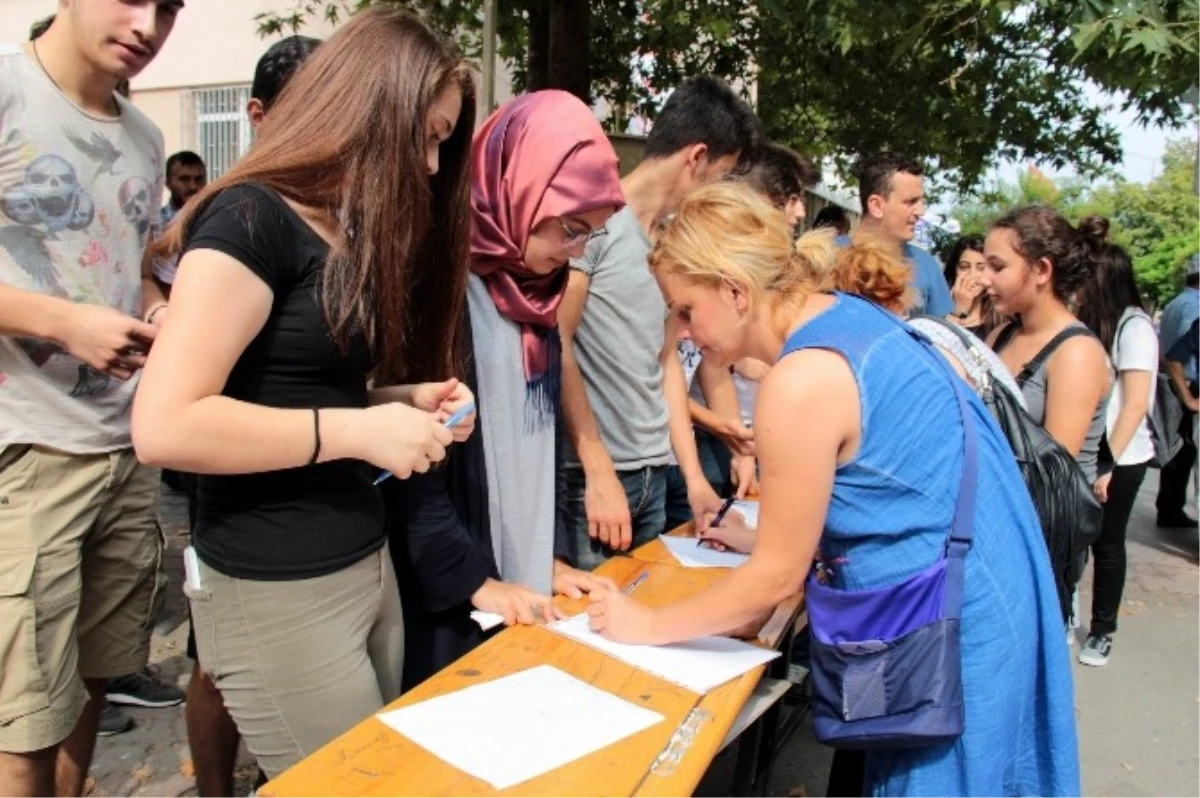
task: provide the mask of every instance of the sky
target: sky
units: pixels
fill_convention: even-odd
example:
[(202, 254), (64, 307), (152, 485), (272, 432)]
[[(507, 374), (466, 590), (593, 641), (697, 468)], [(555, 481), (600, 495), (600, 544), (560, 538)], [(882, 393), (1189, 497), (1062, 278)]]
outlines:
[[(1195, 122), (1178, 129), (1165, 129), (1136, 125), (1134, 111), (1120, 112), (1118, 100), (1090, 85), (1086, 92), (1090, 100), (1111, 106), (1105, 118), (1121, 133), (1123, 154), (1123, 162), (1115, 168), (1118, 173), (1130, 182), (1149, 183), (1161, 169), (1161, 160), (1168, 141), (1180, 139), (1197, 140), (1197, 128)], [(997, 175), (1007, 180), (1015, 180), (1017, 174), (1028, 165), (1007, 163), (995, 171)]]

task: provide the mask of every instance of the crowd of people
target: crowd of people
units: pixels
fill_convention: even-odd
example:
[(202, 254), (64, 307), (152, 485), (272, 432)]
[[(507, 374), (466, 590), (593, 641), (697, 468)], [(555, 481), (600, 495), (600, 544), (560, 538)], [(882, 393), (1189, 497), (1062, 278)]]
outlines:
[[(358, 13), (325, 43), (295, 35), (272, 46), (257, 65), (247, 114), (257, 134), (250, 152), (212, 183), (196, 153), (165, 155), (162, 135), (125, 95), (129, 82), (166, 43), (183, 0), (67, 1), (26, 43), (0, 49), (0, 795), (80, 795), (97, 734), (129, 725), (108, 702), (167, 706), (185, 697), (144, 670), (165, 584), (155, 502), (159, 478), (188, 495), (191, 544), (185, 558), (190, 623), (187, 725), (200, 795), (229, 795), (239, 739), (274, 777), (486, 639), (471, 611), (499, 613), (507, 626), (556, 620), (554, 596), (587, 597), (591, 628), (616, 641), (661, 644), (755, 629), (778, 603), (810, 584), (851, 595), (901, 584), (943, 560), (962, 523), (973, 529), (963, 556), (959, 649), (963, 724), (954, 740), (924, 747), (893, 746), (835, 759), (832, 778), (852, 794), (1078, 794), (1080, 785), (1068, 640), (1083, 617), (1061, 607), (1064, 585), (1037, 501), (987, 400), (1001, 386), (1071, 458), (1104, 508), (1100, 532), (1089, 541), (1096, 585), (1080, 662), (1099, 667), (1110, 658), (1125, 577), (1125, 530), (1149, 464), (1162, 466), (1159, 525), (1196, 527), (1183, 508), (1195, 459), (1197, 262), (1156, 332), (1126, 252), (1109, 240), (1103, 218), (1073, 224), (1049, 207), (1017, 208), (951, 248), (944, 264), (911, 242), (925, 206), (922, 165), (893, 151), (867, 154), (858, 169), (862, 222), (827, 206), (806, 231), (804, 194), (821, 176), (805, 156), (766, 139), (754, 111), (722, 80), (692, 76), (672, 91), (647, 137), (642, 161), (622, 178), (613, 148), (589, 106), (554, 89), (517, 96), (477, 124), (474, 77), (455, 46), (410, 13), (374, 8)], [(653, 611), (619, 590), (596, 566), (690, 520), (709, 545), (749, 553), (748, 561), (701, 594)], [(1164, 460), (1153, 412), (1164, 387), (1183, 402), (1185, 441)], [(757, 529), (733, 512), (712, 524), (728, 495), (760, 497)], [(831, 636), (814, 611), (814, 647)]]

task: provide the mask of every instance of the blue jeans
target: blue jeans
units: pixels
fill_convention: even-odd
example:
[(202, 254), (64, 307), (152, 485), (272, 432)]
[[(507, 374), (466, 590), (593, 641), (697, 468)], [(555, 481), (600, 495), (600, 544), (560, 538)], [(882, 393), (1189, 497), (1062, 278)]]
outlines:
[[(617, 475), (625, 491), (632, 522), (632, 549), (652, 540), (664, 531), (666, 522), (665, 498), (666, 494), (666, 466), (649, 466), (629, 471), (618, 471)], [(585, 502), (586, 481), (583, 469), (569, 466), (566, 470), (566, 482), (564, 515), (568, 535), (572, 545), (572, 561), (577, 568), (590, 571), (614, 556), (626, 553), (610, 548), (589, 536)]]

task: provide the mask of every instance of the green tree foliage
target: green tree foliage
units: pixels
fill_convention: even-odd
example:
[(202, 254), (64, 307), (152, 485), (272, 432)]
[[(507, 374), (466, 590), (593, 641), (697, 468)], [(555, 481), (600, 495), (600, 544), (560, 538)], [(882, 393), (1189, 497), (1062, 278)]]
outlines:
[[(1188, 118), (1189, 108), (1181, 99), (1197, 81), (1200, 0), (756, 0), (499, 0), (500, 52), (513, 69), (515, 89), (561, 86), (587, 99), (602, 98), (614, 112), (609, 125), (621, 126), (631, 113), (655, 113), (655, 97), (688, 74), (712, 73), (757, 91), (756, 106), (772, 138), (847, 168), (859, 154), (890, 146), (929, 160), (938, 181), (962, 191), (974, 189), (988, 169), (1000, 159), (1036, 162), (1095, 178), (1122, 158), (1118, 132), (1103, 119), (1106, 108), (1089, 97), (1084, 88), (1090, 81), (1149, 124), (1175, 125)], [(297, 0), (292, 12), (260, 16), (263, 32), (283, 30), (317, 16), (337, 19), (370, 2), (387, 2), (420, 10), (443, 29), (454, 30), (468, 54), (478, 55), (483, 0)], [(635, 62), (644, 70), (644, 80), (632, 76)]]

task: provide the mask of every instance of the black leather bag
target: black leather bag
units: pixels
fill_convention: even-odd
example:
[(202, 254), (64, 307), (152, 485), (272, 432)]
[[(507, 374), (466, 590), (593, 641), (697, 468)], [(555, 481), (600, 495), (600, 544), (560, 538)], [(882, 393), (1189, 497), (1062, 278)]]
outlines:
[[(1011, 446), (1039, 517), (1048, 549), (1064, 620), (1069, 617), (1071, 610), (1071, 593), (1082, 574), (1088, 549), (1100, 534), (1103, 509), (1090, 483), (1074, 457), (1031, 417), (1009, 390), (994, 380), (989, 395), (982, 398), (997, 420)], [(1061, 343), (1076, 335), (1092, 335), (1084, 327), (1070, 327), (1057, 334), (1017, 376), (1018, 385), (1023, 385), (1041, 366)], [(1000, 351), (1016, 329), (1011, 325), (997, 338), (995, 350)]]

